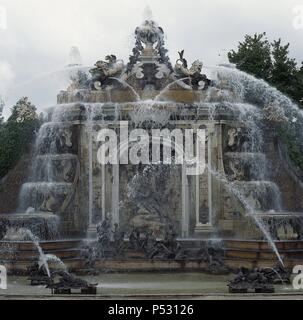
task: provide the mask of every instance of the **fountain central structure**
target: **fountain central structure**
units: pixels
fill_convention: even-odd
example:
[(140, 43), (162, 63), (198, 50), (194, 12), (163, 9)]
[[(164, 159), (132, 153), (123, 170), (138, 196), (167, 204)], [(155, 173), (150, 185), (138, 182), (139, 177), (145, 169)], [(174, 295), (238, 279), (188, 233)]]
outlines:
[[(302, 227), (303, 188), (299, 178), (292, 166), (290, 161), (286, 161), (286, 153), (274, 129), (277, 122), (286, 121), (294, 116), (302, 119), (300, 112), (289, 100), (267, 84), (239, 71), (230, 66), (207, 68), (207, 76), (202, 73), (203, 65), (198, 59), (189, 67), (183, 51), (179, 53), (180, 57), (174, 66), (170, 62), (165, 46), (163, 29), (152, 20), (147, 20), (135, 30), (136, 43), (131, 56), (127, 64), (113, 55), (106, 56), (106, 61), (98, 61), (90, 71), (90, 75), (83, 72), (75, 73), (68, 89), (58, 94), (58, 105), (48, 110), (48, 122), (43, 125), (38, 134), (33, 162), (28, 181), (20, 191), (18, 213), (11, 215), (1, 215), (2, 227), (2, 244), (8, 244), (22, 251), (28, 244), (19, 243), (20, 228), (27, 228), (42, 241), (41, 246), (57, 254), (70, 265), (79, 269), (83, 261), (75, 253), (81, 241), (99, 239), (100, 265), (118, 258), (122, 247), (132, 248), (124, 250), (122, 268), (130, 269), (129, 261), (141, 261), (146, 261), (157, 255), (166, 261), (171, 260), (200, 261), (201, 243), (207, 241), (220, 242), (224, 251), (225, 264), (232, 266), (260, 264), (272, 266), (277, 260), (292, 265), (296, 259), (303, 258)], [(101, 144), (98, 140), (98, 133), (103, 129), (114, 129), (118, 136), (124, 125), (134, 129), (191, 130), (196, 142), (198, 129), (204, 129), (206, 133), (206, 169), (203, 174), (191, 176), (186, 174), (187, 165), (145, 164), (99, 164), (97, 155)], [(153, 255), (147, 248), (154, 238), (164, 245)], [(169, 235), (176, 240), (176, 251), (169, 249)], [(144, 258), (136, 260), (136, 253), (143, 249)], [(164, 255), (165, 251), (173, 252), (172, 259)], [(2, 259), (8, 261), (7, 254), (2, 252)], [(274, 110), (282, 110), (283, 117)], [(110, 243), (114, 243), (114, 248), (110, 249)], [(295, 257), (289, 254), (295, 251)], [(112, 263), (111, 268), (118, 266)]]

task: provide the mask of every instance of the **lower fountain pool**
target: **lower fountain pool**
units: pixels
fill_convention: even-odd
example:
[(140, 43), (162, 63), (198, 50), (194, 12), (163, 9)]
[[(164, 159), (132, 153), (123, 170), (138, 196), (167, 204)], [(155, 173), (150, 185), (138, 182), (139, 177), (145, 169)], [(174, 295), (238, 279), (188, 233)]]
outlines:
[[(87, 276), (82, 278), (91, 283), (98, 283), (97, 296), (109, 297), (128, 296), (159, 296), (164, 295), (178, 298), (178, 296), (193, 296), (222, 295), (228, 295), (227, 283), (233, 278), (233, 275), (222, 276), (197, 273), (187, 273), (183, 274), (177, 273), (140, 273), (124, 274), (105, 274), (97, 276)], [(41, 286), (37, 287), (30, 287), (26, 277), (9, 277), (8, 282), (8, 289), (4, 292), (0, 292), (0, 299), (4, 297), (19, 297), (24, 296), (42, 298), (51, 294), (51, 291)], [(276, 294), (295, 293), (291, 285), (276, 286)]]

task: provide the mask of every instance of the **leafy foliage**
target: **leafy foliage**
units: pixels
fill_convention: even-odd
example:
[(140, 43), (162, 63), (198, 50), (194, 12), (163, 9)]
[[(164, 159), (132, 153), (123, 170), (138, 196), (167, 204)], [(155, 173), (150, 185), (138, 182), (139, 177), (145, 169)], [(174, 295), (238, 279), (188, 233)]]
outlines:
[(286, 126), (281, 126), (278, 131), (280, 137), (287, 147), (288, 154), (291, 160), (293, 161), (295, 165), (303, 171), (303, 156), (302, 152), (300, 148), (300, 141), (298, 141), (297, 137), (291, 128), (287, 128)]
[(289, 48), (290, 44), (282, 45), (281, 39), (280, 39), (270, 44), (266, 36), (266, 33), (256, 34), (253, 36), (246, 35), (244, 42), (239, 43), (237, 52), (234, 50), (230, 51), (228, 55), (230, 62), (235, 64), (237, 68), (266, 81), (291, 98), (303, 108), (303, 92), (302, 88), (303, 84), (303, 66), (299, 68), (295, 60), (289, 57)]
[(271, 47), (269, 42), (266, 38), (266, 34), (265, 33), (261, 34), (256, 34), (253, 36), (245, 35), (245, 41), (239, 43), (238, 50), (237, 52), (233, 50), (227, 54), (231, 63), (235, 63), (237, 68), (241, 70), (254, 75), (258, 78), (261, 78), (268, 81), (271, 76), (272, 66), (271, 51)]
[(2, 178), (15, 166), (22, 156), (27, 150), (30, 144), (33, 140), (36, 132), (40, 125), (40, 121), (36, 112), (36, 107), (29, 102), (27, 98), (21, 98), (12, 109), (12, 114), (7, 122), (0, 124), (0, 178)]
[(2, 113), (5, 106), (5, 104), (1, 96), (0, 97), (0, 126), (3, 122), (3, 120)]

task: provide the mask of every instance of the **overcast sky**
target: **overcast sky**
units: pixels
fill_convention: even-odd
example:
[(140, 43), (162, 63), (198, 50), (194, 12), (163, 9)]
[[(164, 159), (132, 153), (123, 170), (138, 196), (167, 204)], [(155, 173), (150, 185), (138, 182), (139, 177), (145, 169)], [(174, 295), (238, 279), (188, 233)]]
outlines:
[[(231, 49), (236, 47), (238, 42), (247, 34), (266, 31), (270, 40), (281, 37), (283, 41), (291, 43), (291, 55), (299, 61), (303, 60), (303, 29), (296, 30), (293, 25), (294, 17), (293, 7), (303, 4), (303, 0), (142, 0), (0, 0), (0, 7), (5, 7), (7, 11), (7, 30), (0, 30), (0, 94), (5, 95), (11, 104), (19, 94), (28, 95), (37, 104), (49, 104), (55, 100), (55, 93), (51, 93), (51, 98), (45, 92), (36, 93), (33, 87), (39, 88), (38, 82), (42, 75), (61, 69), (68, 63), (68, 54), (71, 46), (79, 46), (84, 65), (92, 65), (97, 59), (104, 58), (107, 54), (112, 53), (127, 61), (133, 45), (133, 32), (137, 25), (141, 24), (145, 7), (149, 5), (153, 12), (154, 18), (163, 28), (167, 36), (166, 44), (173, 63), (177, 56), (177, 51), (184, 49), (187, 60), (201, 59), (205, 65), (212, 65), (217, 63), (219, 59), (218, 55), (222, 49)], [(47, 96), (44, 102), (42, 96)]]

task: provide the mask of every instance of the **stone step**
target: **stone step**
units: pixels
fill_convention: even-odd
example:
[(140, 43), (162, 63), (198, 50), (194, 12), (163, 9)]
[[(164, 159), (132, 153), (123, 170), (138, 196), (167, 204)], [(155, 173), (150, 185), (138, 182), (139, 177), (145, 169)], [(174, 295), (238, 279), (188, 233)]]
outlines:
[[(224, 246), (227, 250), (230, 249), (240, 249), (247, 250), (251, 249), (258, 250), (272, 250), (272, 249), (269, 243), (265, 241), (251, 240), (252, 241), (232, 240), (224, 240)], [(303, 251), (303, 243), (302, 239), (297, 241), (275, 241), (275, 244), (278, 250), (298, 250), (302, 249)]]
[[(272, 250), (263, 250), (261, 251), (253, 250), (231, 249), (226, 249), (225, 252), (225, 257), (228, 258), (240, 258), (254, 259), (252, 260), (259, 259), (275, 259), (276, 255)], [(303, 259), (303, 250), (283, 250), (279, 251), (280, 255), (284, 257), (285, 258), (299, 258)]]
[[(19, 250), (14, 252), (12, 251), (0, 251), (0, 262), (1, 260), (28, 261), (37, 261), (39, 258), (39, 254), (37, 250)], [(62, 260), (65, 259), (72, 258), (76, 258), (80, 256), (81, 252), (81, 250), (77, 249), (66, 249), (64, 250), (56, 250), (46, 251), (43, 253), (47, 254), (51, 254), (56, 256)]]
[[(43, 250), (47, 251), (50, 250), (64, 250), (78, 248), (82, 245), (83, 241), (81, 240), (60, 240), (58, 241), (41, 241), (39, 244)], [(0, 241), (0, 251), (2, 247), (3, 248), (5, 249), (7, 248), (12, 250), (31, 251), (37, 251), (36, 247), (33, 242), (15, 242)]]

